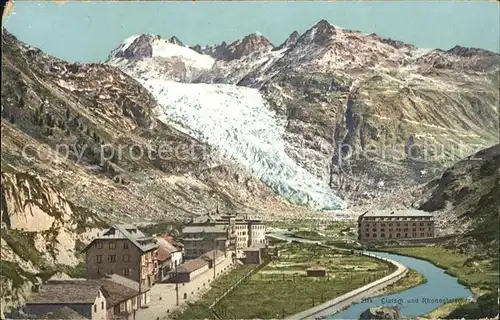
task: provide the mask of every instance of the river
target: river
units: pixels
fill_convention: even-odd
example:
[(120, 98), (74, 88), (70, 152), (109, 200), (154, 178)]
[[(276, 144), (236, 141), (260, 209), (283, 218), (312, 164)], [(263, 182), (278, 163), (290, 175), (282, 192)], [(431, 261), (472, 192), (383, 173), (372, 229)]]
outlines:
[[(416, 287), (398, 293), (371, 298), (352, 305), (343, 311), (329, 316), (325, 319), (358, 319), (362, 312), (371, 307), (384, 306), (390, 307), (395, 306), (399, 307), (401, 312), (404, 316), (411, 317), (421, 316), (428, 313), (443, 304), (459, 298), (468, 298), (472, 297), (472, 292), (466, 287), (458, 283), (457, 278), (447, 275), (444, 270), (433, 265), (432, 263), (418, 259), (394, 254), (377, 252), (370, 252), (376, 255), (396, 261), (416, 271), (424, 276), (427, 280), (427, 282)], [(282, 232), (277, 232), (275, 235), (282, 238), (303, 242), (301, 239), (289, 236)]]

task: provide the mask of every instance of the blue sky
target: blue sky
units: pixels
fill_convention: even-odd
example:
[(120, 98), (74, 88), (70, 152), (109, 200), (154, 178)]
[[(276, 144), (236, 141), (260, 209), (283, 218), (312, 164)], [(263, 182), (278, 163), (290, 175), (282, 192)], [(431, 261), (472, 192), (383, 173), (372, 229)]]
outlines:
[(259, 32), (277, 45), (295, 30), (303, 32), (319, 20), (325, 19), (334, 25), (404, 41), (423, 48), (438, 48), (448, 49), (456, 45), (477, 47), (499, 52), (499, 25), (500, 7), (497, 2), (467, 1), (400, 2), (396, 1), (378, 2), (374, 1), (338, 2), (220, 2), (68, 2), (62, 5), (54, 2), (15, 2), (14, 12), (4, 22), (4, 26), (21, 40), (59, 58), (70, 61), (97, 62), (106, 59), (110, 51), (126, 38), (134, 34), (153, 33), (166, 37), (176, 36), (186, 44), (210, 44), (233, 41), (250, 33)]

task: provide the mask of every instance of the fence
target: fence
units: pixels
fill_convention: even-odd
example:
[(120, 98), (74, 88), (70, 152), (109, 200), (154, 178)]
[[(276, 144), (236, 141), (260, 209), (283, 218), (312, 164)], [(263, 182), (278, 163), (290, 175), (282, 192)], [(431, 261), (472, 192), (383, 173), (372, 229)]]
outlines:
[(262, 263), (258, 265), (247, 273), (234, 284), (229, 288), (222, 294), (214, 300), (214, 301), (209, 307), (209, 308), (213, 314), (218, 318), (216, 319), (222, 319), (219, 315), (215, 310), (215, 308), (219, 302), (237, 287), (237, 286), (250, 277), (268, 264), (270, 260), (268, 259)]

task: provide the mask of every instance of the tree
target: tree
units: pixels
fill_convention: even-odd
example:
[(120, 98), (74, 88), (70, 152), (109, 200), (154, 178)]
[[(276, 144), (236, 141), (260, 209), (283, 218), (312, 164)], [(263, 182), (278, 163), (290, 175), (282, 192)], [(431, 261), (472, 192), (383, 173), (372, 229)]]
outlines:
[(70, 120), (68, 119), (70, 119), (70, 114), (71, 116), (69, 108), (66, 108), (66, 119)]
[(13, 124), (15, 123), (15, 119), (13, 114), (10, 114), (9, 117), (9, 122)]

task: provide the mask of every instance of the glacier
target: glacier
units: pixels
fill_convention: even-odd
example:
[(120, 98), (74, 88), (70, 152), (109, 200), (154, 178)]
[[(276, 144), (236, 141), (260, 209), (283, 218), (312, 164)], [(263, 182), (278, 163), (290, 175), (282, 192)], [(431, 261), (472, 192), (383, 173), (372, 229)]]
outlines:
[(184, 83), (138, 76), (137, 80), (154, 95), (160, 106), (160, 120), (218, 149), (223, 156), (250, 169), (256, 176), (276, 193), (293, 203), (307, 206), (316, 210), (336, 210), (346, 208), (346, 204), (334, 194), (327, 184), (296, 164), (285, 152), (285, 143), (283, 137), (285, 130), (285, 120), (280, 120), (273, 111), (268, 108), (258, 90), (226, 84), (202, 84)]

